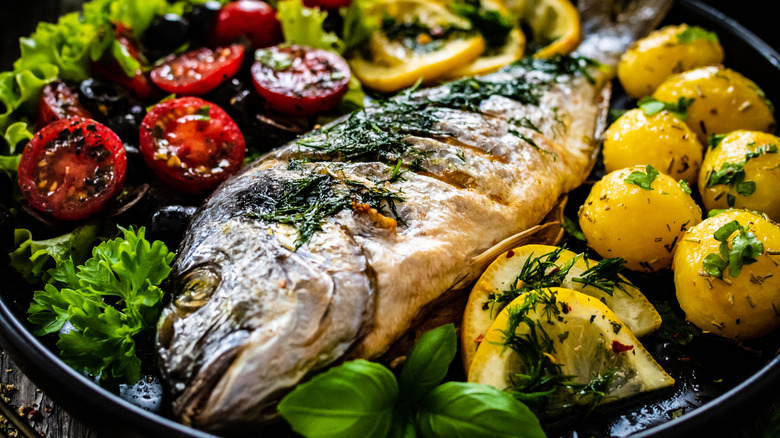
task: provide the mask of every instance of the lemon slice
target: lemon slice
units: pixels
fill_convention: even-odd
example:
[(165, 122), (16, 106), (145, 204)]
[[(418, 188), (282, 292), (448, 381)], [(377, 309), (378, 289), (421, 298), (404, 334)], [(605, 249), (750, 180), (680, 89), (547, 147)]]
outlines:
[[(541, 408), (548, 413), (556, 413), (572, 405), (593, 405), (625, 398), (647, 391), (655, 390), (673, 385), (675, 380), (668, 375), (610, 309), (597, 299), (569, 289), (552, 288), (527, 293), (517, 298), (502, 311), (491, 326), (477, 352), (468, 375), (468, 381), (491, 385), (501, 390), (509, 390), (530, 405)], [(540, 399), (539, 393), (549, 392)]]
[[(488, 267), (472, 289), (463, 316), (461, 332), (462, 355), (464, 367), (467, 371), (482, 339), (498, 314), (515, 295), (510, 294), (500, 297), (504, 292), (513, 289), (520, 289), (524, 286), (516, 283), (519, 278), (540, 278), (548, 287), (559, 286), (579, 291), (604, 302), (625, 324), (636, 336), (643, 336), (656, 330), (662, 323), (660, 315), (639, 289), (620, 276), (625, 283), (620, 283), (609, 292), (585, 283), (598, 263), (592, 260), (587, 260), (573, 252), (558, 247), (545, 245), (526, 245), (512, 250), (500, 256)], [(491, 296), (497, 299), (491, 301)]]
[(582, 39), (581, 24), (578, 11), (569, 0), (506, 0), (508, 10), (529, 26), (537, 45), (546, 44), (534, 54), (535, 57), (547, 58), (557, 54), (566, 54), (571, 52), (578, 46)]
[(428, 83), (451, 71), (469, 63), (485, 51), (485, 40), (472, 27), (469, 21), (452, 13), (443, 5), (430, 0), (381, 0), (373, 3), (365, 13), (370, 16), (378, 17), (383, 24), (381, 29), (373, 34), (362, 50), (356, 50), (348, 60), (353, 72), (363, 84), (370, 88), (384, 92), (392, 92), (413, 85), (421, 78)]
[[(468, 64), (447, 73), (443, 76), (449, 79), (467, 76), (474, 76), (493, 72), (504, 66), (522, 58), (525, 47), (525, 37), (519, 27), (515, 27), (510, 32), (504, 45), (493, 50), (488, 49), (479, 58)], [(494, 0), (482, 0), (481, 5), (484, 9), (497, 11), (504, 16), (510, 16), (510, 13), (502, 2)]]

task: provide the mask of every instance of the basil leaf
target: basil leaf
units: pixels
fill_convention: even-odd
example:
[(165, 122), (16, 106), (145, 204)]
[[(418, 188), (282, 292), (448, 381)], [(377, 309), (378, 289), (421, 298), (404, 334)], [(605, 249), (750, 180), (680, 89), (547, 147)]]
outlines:
[(456, 353), (457, 347), (456, 331), (451, 323), (426, 332), (415, 344), (407, 358), (399, 378), (400, 402), (412, 405), (422, 398), (443, 380)]
[(537, 418), (527, 407), (509, 394), (487, 385), (459, 382), (447, 382), (437, 387), (424, 398), (419, 409), (418, 429), (422, 437), (482, 437), (493, 438), (510, 437), (541, 438), (545, 436)]
[(659, 174), (659, 173), (656, 169), (649, 165), (646, 165), (646, 172), (635, 171), (628, 175), (624, 180), (624, 182), (635, 185), (645, 190), (653, 190), (651, 186), (652, 183)]
[(392, 428), (387, 438), (417, 438), (418, 435), (415, 423), (415, 414), (407, 410), (399, 410), (397, 409), (394, 414)]
[(398, 396), (398, 387), (394, 374), (382, 365), (362, 360), (355, 360), (333, 368), (298, 386), (281, 400), (278, 406), (278, 411), (291, 425), (294, 431), (306, 437), (353, 437), (357, 438), (386, 437), (391, 428), (393, 419), (393, 408)]

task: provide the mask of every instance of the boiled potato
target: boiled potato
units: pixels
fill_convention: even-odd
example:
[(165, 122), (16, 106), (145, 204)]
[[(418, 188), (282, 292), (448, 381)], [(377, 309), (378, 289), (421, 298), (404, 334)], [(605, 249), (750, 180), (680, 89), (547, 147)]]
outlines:
[(650, 166), (635, 166), (610, 173), (594, 185), (579, 212), (579, 223), (590, 247), (604, 258), (624, 257), (628, 269), (651, 272), (670, 266), (675, 245), (688, 228), (701, 222), (701, 210), (687, 192), (671, 177), (660, 173)]
[(603, 160), (607, 173), (635, 165), (648, 164), (677, 180), (696, 181), (700, 164), (702, 160), (702, 147), (695, 135), (685, 123), (670, 113), (665, 111), (649, 116), (641, 109), (634, 109), (627, 112), (612, 124), (606, 132), (603, 148)]
[(671, 25), (655, 31), (646, 37), (635, 42), (621, 58), (617, 72), (619, 81), (629, 95), (636, 99), (650, 94), (669, 76), (702, 66), (722, 64), (724, 57), (723, 50), (715, 34), (696, 26), (680, 25)]
[(773, 220), (780, 221), (780, 152), (780, 138), (770, 134), (752, 131), (736, 131), (727, 135), (713, 148), (708, 151), (704, 160), (700, 174), (698, 187), (707, 210), (720, 209), (731, 207), (744, 208), (764, 213)]
[(653, 92), (653, 97), (664, 102), (676, 102), (682, 97), (694, 99), (689, 108), (689, 116), (686, 123), (697, 135), (701, 143), (705, 145), (710, 134), (721, 134), (741, 129), (769, 132), (774, 131), (775, 121), (771, 105), (759, 87), (750, 80), (735, 71), (717, 66), (710, 66), (693, 70), (668, 78)]
[[(780, 325), (780, 255), (780, 226), (751, 212), (740, 210), (729, 210), (704, 221), (690, 230), (678, 245), (672, 265), (677, 297), (687, 319), (702, 329), (735, 340), (756, 338), (768, 334)], [(740, 236), (741, 243), (750, 242), (753, 234), (753, 247), (760, 241), (761, 247), (754, 263), (741, 257), (736, 258), (741, 262), (741, 271), (733, 277), (730, 265), (722, 269), (721, 278), (711, 275), (706, 269), (712, 270), (712, 263), (704, 264), (707, 257), (722, 257), (719, 251), (720, 239), (728, 242), (728, 250), (733, 249), (735, 237)], [(724, 230), (720, 234), (729, 234), (728, 229), (723, 227), (735, 220), (742, 227), (748, 226), (749, 231), (735, 231), (726, 236), (715, 234), (720, 230)]]

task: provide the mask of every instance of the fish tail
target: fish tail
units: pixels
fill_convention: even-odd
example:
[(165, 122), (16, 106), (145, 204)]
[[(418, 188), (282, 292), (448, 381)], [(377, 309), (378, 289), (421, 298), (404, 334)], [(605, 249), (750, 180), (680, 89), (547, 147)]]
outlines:
[(616, 66), (622, 53), (626, 51), (633, 41), (645, 36), (658, 25), (665, 16), (673, 4), (673, 0), (579, 0), (578, 9), (580, 13), (584, 38), (575, 54), (588, 57), (608, 66)]

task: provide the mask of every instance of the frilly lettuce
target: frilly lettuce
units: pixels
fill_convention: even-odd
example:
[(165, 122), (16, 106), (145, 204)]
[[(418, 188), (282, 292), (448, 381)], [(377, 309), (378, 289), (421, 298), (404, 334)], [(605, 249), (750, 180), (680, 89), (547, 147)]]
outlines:
[(16, 229), (14, 235), (14, 250), (9, 254), (11, 261), (10, 266), (17, 270), (29, 283), (40, 283), (49, 280), (47, 270), (59, 265), (65, 260), (72, 258), (77, 263), (84, 261), (89, 254), (98, 232), (98, 225), (84, 225), (69, 233), (49, 239), (41, 240), (34, 240), (31, 232), (26, 229)]

